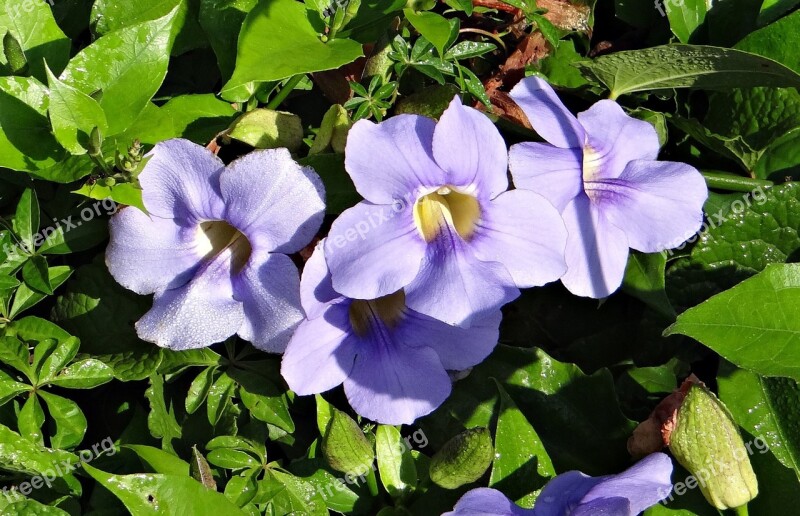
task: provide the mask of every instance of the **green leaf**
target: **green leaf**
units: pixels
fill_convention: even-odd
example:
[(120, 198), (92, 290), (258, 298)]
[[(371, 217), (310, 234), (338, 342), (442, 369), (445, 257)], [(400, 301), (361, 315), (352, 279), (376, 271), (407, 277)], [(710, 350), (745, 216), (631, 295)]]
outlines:
[(39, 341), (47, 339), (53, 339), (59, 342), (69, 339), (71, 335), (56, 324), (50, 321), (33, 316), (29, 316), (9, 323), (9, 327), (18, 338), (27, 341)]
[(681, 43), (689, 43), (691, 37), (696, 30), (703, 25), (708, 10), (708, 6), (705, 0), (686, 0), (679, 6), (670, 0), (664, 0), (663, 5), (669, 21), (672, 32), (677, 36)]
[(85, 463), (84, 470), (119, 499), (131, 513), (140, 516), (154, 515), (171, 516), (194, 514), (240, 515), (244, 513), (226, 499), (224, 495), (210, 490), (189, 476), (154, 474), (114, 475), (99, 470)]
[(331, 214), (338, 214), (355, 205), (362, 200), (344, 166), (344, 154), (326, 154), (311, 155), (299, 160), (300, 164), (314, 169), (321, 178), (325, 187), (326, 201), (326, 211)]
[(269, 484), (267, 491), (271, 496), (267, 499), (276, 509), (276, 514), (302, 514), (306, 516), (324, 516), (328, 514), (324, 501), (311, 484), (297, 477), (275, 470), (269, 470), (267, 479), (263, 480), (261, 484)]
[(87, 428), (87, 422), (83, 413), (77, 403), (69, 399), (43, 391), (38, 391), (39, 396), (44, 400), (47, 406), (50, 417), (55, 420), (56, 430), (50, 439), (51, 445), (56, 448), (67, 449), (77, 446), (82, 440)]
[(665, 277), (666, 255), (662, 253), (647, 254), (634, 251), (629, 256), (622, 287), (624, 291), (640, 300), (659, 313), (670, 319), (674, 319), (676, 314), (670, 303), (665, 291)]
[(69, 513), (57, 507), (43, 504), (33, 499), (25, 499), (8, 504), (3, 509), (9, 514), (13, 514), (17, 516), (70, 516)]
[(254, 418), (276, 426), (290, 433), (294, 432), (295, 426), (287, 407), (286, 397), (275, 385), (271, 380), (263, 376), (236, 368), (232, 368), (227, 373), (240, 385), (239, 396)]
[(17, 204), (16, 209), (15, 216), (13, 221), (14, 231), (21, 241), (25, 249), (30, 253), (34, 253), (34, 235), (38, 232), (40, 219), (38, 199), (35, 190), (28, 188), (23, 191)]
[[(45, 357), (37, 368), (38, 380), (39, 386), (48, 383), (56, 377), (76, 355), (80, 344), (79, 340), (73, 336), (58, 343), (56, 347), (48, 354)], [(35, 368), (37, 363), (34, 363)]]
[(214, 365), (201, 371), (192, 382), (188, 390), (185, 405), (187, 413), (192, 414), (199, 408), (206, 399), (214, 379), (216, 368)]
[[(18, 395), (24, 392), (31, 390), (31, 386), (14, 380), (11, 377), (4, 373), (0, 373), (0, 405), (4, 404)], [(0, 342), (0, 346), (4, 346), (9, 340), (4, 339)], [(5, 361), (5, 357), (0, 355), (0, 360)]]
[(180, 438), (182, 434), (182, 430), (180, 425), (176, 419), (174, 409), (165, 397), (164, 392), (164, 380), (162, 376), (158, 374), (153, 374), (150, 378), (150, 386), (145, 392), (145, 396), (149, 402), (150, 409), (147, 420), (150, 433), (155, 437), (162, 439), (162, 447), (166, 450), (172, 450), (172, 440)]
[[(9, 316), (13, 319), (19, 314), (35, 305), (46, 297), (46, 295), (32, 290), (23, 284), (18, 288), (12, 304)], [(56, 266), (49, 268), (48, 273), (50, 285), (54, 291), (62, 284), (66, 281), (73, 271), (69, 266)]]
[(432, 481), (436, 484), (447, 489), (454, 489), (478, 480), (486, 471), (492, 463), (495, 453), (490, 432), (487, 428), (477, 427), (465, 431), (457, 435), (445, 443), (434, 455), (431, 459), (429, 474)]
[(257, 4), (259, 0), (200, 0), (199, 22), (205, 31), (217, 58), (218, 64), (224, 80), (230, 79), (235, 65), (237, 50), (237, 37), (241, 29), (247, 15)]
[(785, 376), (800, 380), (800, 319), (792, 315), (795, 308), (800, 305), (800, 264), (774, 264), (768, 266), (763, 272), (681, 314), (675, 323), (665, 331), (665, 335), (682, 334), (694, 338), (709, 347), (734, 364), (766, 376)]
[(170, 475), (187, 476), (191, 466), (185, 461), (173, 454), (158, 448), (144, 445), (124, 445), (123, 447), (131, 450), (148, 466), (156, 473)]
[(208, 393), (207, 411), (208, 421), (212, 426), (217, 424), (221, 419), (227, 405), (230, 404), (236, 385), (232, 378), (226, 373), (222, 373), (211, 386)]
[(800, 12), (795, 12), (783, 18), (775, 23), (753, 32), (736, 44), (736, 48), (752, 52), (772, 59), (800, 73), (800, 58), (797, 54), (796, 49), (800, 41)]
[(73, 155), (80, 155), (85, 154), (90, 146), (90, 135), (95, 128), (100, 131), (100, 134), (105, 134), (108, 126), (104, 112), (100, 105), (95, 99), (68, 85), (58, 80), (49, 69), (47, 69), (50, 98), (49, 112), (54, 134), (61, 145)]
[(48, 266), (46, 258), (42, 256), (31, 256), (22, 268), (22, 276), (27, 286), (43, 294), (53, 295), (53, 289), (50, 283)]
[(498, 382), (498, 388), (500, 395), (500, 408), (495, 435), (495, 457), (488, 486), (501, 490), (519, 505), (528, 508), (532, 507), (538, 492), (550, 478), (555, 477), (555, 470), (540, 438), (527, 419)]
[(31, 393), (19, 413), (17, 423), (20, 434), (24, 436), (38, 445), (43, 446), (43, 436), (41, 428), (45, 420), (44, 413), (39, 398), (35, 393)]
[(392, 498), (399, 498), (415, 489), (417, 482), (417, 473), (413, 458), (410, 454), (411, 450), (396, 427), (387, 425), (379, 425), (375, 433), (376, 445), (376, 453), (381, 482)]
[(450, 37), (451, 29), (450, 24), (447, 19), (440, 15), (433, 12), (416, 12), (411, 9), (405, 9), (404, 14), (406, 18), (417, 31), (434, 45), (438, 51), (440, 56), (445, 56), (445, 47)]
[[(75, 464), (80, 460), (71, 453), (62, 450), (45, 448), (24, 437), (22, 437), (5, 426), (0, 425), (0, 461), (3, 465), (4, 470), (16, 472), (31, 476), (38, 475), (46, 471), (53, 471), (53, 464), (65, 461)], [(56, 472), (60, 477), (66, 473), (61, 470)]]
[(46, 169), (55, 165), (67, 155), (51, 133), (51, 127), (47, 117), (48, 94), (45, 86), (34, 78), (20, 77), (0, 77), (0, 166), (19, 171), (34, 171)]
[(30, 364), (30, 356), (27, 345), (23, 344), (20, 340), (15, 337), (6, 336), (8, 337), (0, 337), (0, 361), (10, 366), (26, 375), (30, 381), (34, 382), (35, 376)]
[(90, 389), (109, 382), (114, 378), (114, 371), (111, 367), (100, 360), (92, 358), (78, 361), (61, 370), (56, 376), (51, 378), (47, 383), (64, 388), (77, 389)]
[(800, 75), (778, 62), (750, 53), (733, 49), (698, 45), (666, 45), (639, 50), (618, 52), (597, 58), (592, 62), (576, 64), (588, 78), (598, 81), (608, 87), (613, 98), (629, 93), (662, 89), (683, 88), (727, 90), (731, 88), (764, 86), (777, 87), (800, 87)]
[(205, 143), (228, 126), (237, 112), (230, 103), (219, 99), (214, 94), (194, 94), (174, 97), (161, 107), (161, 111), (171, 118), (174, 137), (182, 137), (200, 143)]
[[(0, 35), (10, 31), (21, 45), (25, 53), (32, 75), (41, 80), (45, 80), (45, 61), (50, 68), (59, 71), (63, 69), (69, 59), (71, 42), (62, 31), (57, 24), (50, 6), (47, 2), (33, 0), (29, 2), (21, 1), (4, 3), (4, 7), (0, 11)], [(0, 69), (4, 73), (8, 67), (4, 56), (0, 54)]]
[[(94, 218), (90, 220), (81, 220), (75, 221), (77, 215), (72, 215), (59, 221), (53, 232), (49, 232), (37, 253), (50, 255), (57, 254), (67, 254), (87, 250), (103, 242), (108, 236), (108, 221), (102, 218)], [(70, 227), (65, 221), (75, 224), (75, 227)], [(54, 230), (51, 225), (50, 231)]]
[(246, 17), (239, 38), (235, 71), (232, 77), (222, 89), (222, 96), (228, 98), (226, 94), (252, 81), (275, 81), (301, 74), (338, 68), (353, 61), (363, 55), (360, 43), (347, 39), (334, 39), (324, 44), (309, 20), (304, 6), (293, 0), (273, 0), (260, 2)]
[(764, 0), (758, 18), (758, 22), (759, 26), (764, 26), (770, 24), (795, 7), (800, 4), (800, 0)]
[(287, 148), (292, 152), (296, 152), (302, 144), (303, 129), (300, 117), (291, 113), (260, 108), (245, 113), (235, 120), (226, 134), (227, 137), (240, 141), (259, 149), (266, 149), (283, 147)]
[(798, 141), (800, 137), (800, 126), (779, 135), (772, 140), (752, 169), (756, 177), (773, 180), (777, 182), (785, 181), (788, 176), (794, 181), (800, 180), (800, 146)]
[(260, 466), (259, 461), (251, 455), (241, 450), (227, 449), (217, 449), (209, 452), (207, 456), (208, 461), (216, 466), (228, 469), (233, 469), (254, 468)]
[(357, 476), (362, 475), (371, 470), (375, 457), (372, 446), (356, 422), (346, 414), (332, 407), (332, 413), (321, 442), (322, 451), (329, 465), (337, 471)]
[(161, 18), (124, 28), (101, 37), (73, 57), (60, 79), (65, 83), (88, 95), (103, 92), (99, 102), (108, 120), (108, 137), (120, 133), (131, 125), (145, 108), (162, 83), (166, 75), (172, 41), (171, 32), (177, 12), (177, 7)]

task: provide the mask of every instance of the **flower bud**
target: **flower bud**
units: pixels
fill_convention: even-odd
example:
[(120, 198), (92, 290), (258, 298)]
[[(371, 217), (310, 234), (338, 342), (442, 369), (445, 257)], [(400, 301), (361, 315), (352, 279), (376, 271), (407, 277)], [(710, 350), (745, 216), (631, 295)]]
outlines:
[(432, 457), (429, 469), (430, 479), (436, 484), (447, 489), (454, 489), (477, 480), (482, 476), (492, 463), (494, 456), (494, 451), (491, 434), (487, 428), (477, 427), (465, 431), (450, 440)]
[(669, 437), (669, 448), (678, 462), (697, 478), (701, 490), (707, 501), (719, 510), (739, 507), (749, 502), (758, 494), (757, 480), (749, 460), (749, 456), (736, 424), (727, 409), (718, 398), (702, 384), (693, 384), (688, 388), (685, 399), (677, 412), (673, 429)]
[(22, 47), (19, 42), (10, 31), (5, 34), (3, 41), (3, 49), (6, 60), (13, 75), (26, 75), (28, 70), (28, 62)]

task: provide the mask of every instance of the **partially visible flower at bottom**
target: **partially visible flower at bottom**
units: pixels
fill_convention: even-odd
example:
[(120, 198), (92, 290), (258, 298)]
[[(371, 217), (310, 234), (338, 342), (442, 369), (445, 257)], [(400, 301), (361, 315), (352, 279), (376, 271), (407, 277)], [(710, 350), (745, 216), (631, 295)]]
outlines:
[(671, 459), (663, 453), (653, 453), (620, 474), (597, 477), (590, 477), (578, 471), (571, 471), (557, 476), (546, 485), (538, 497), (533, 509), (525, 509), (516, 505), (498, 490), (487, 488), (474, 489), (463, 495), (452, 511), (441, 516), (635, 516), (664, 499), (672, 491), (671, 476), (673, 467)]
[(447, 370), (463, 370), (478, 364), (490, 354), (498, 340), (501, 311), (475, 320), (469, 329), (450, 325), (409, 309), (402, 290), (374, 300), (357, 300), (345, 297), (334, 291), (321, 242), (305, 266), (301, 281), (301, 298), (307, 317), (298, 327), (287, 348), (282, 361), (282, 374), (292, 390), (301, 395), (321, 393), (342, 384), (350, 404), (359, 415), (384, 424), (408, 424), (436, 409), (450, 395), (451, 383)]

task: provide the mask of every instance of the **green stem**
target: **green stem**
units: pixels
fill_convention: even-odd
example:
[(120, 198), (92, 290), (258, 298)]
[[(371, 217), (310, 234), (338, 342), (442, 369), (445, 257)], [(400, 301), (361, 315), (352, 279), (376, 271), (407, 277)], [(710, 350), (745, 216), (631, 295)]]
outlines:
[(734, 175), (727, 173), (711, 171), (701, 171), (709, 188), (740, 192), (749, 192), (760, 189), (774, 186), (773, 182), (768, 180), (764, 180)]
[(370, 468), (367, 476), (366, 477), (366, 481), (370, 494), (374, 497), (378, 496), (379, 492), (378, 489), (377, 481), (374, 468)]
[(299, 74), (290, 78), (280, 90), (269, 102), (266, 106), (267, 109), (276, 109), (288, 96), (305, 76), (304, 74)]
[(749, 516), (748, 510), (748, 506), (749, 505), (745, 504), (741, 506), (734, 509), (735, 512), (737, 516)]

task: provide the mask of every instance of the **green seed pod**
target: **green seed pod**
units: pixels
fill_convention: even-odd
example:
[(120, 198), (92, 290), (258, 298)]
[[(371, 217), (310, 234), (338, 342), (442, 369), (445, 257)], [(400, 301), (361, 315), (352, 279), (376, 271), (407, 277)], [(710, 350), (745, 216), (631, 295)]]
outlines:
[(19, 42), (10, 31), (5, 34), (3, 41), (3, 49), (6, 60), (13, 75), (26, 75), (28, 70), (28, 62), (23, 49)]
[(449, 440), (431, 459), (429, 470), (430, 479), (438, 485), (447, 489), (454, 489), (479, 479), (492, 463), (494, 456), (494, 451), (491, 434), (487, 428), (478, 427), (467, 430)]
[(346, 414), (331, 407), (330, 418), (327, 422), (327, 427), (322, 439), (321, 446), (324, 457), (332, 468), (338, 471), (355, 476), (363, 476), (370, 472), (375, 458), (372, 444), (368, 441), (358, 424)]
[(735, 422), (727, 409), (717, 397), (701, 384), (695, 384), (690, 387), (682, 404), (678, 410), (673, 431), (670, 436), (669, 448), (678, 462), (697, 478), (701, 491), (709, 503), (720, 510), (739, 507), (749, 502), (758, 494), (757, 480), (749, 460), (749, 455)]

